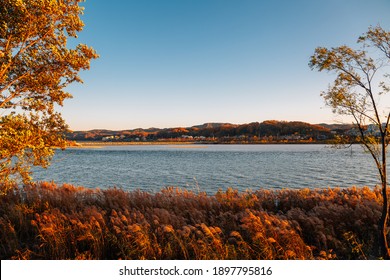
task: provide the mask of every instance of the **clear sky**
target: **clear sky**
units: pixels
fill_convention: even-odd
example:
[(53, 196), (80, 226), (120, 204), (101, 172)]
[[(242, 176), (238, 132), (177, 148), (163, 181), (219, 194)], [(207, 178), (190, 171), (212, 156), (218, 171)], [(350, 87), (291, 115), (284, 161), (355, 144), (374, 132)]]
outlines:
[(310, 70), (308, 66), (309, 59), (317, 46), (333, 47), (345, 44), (356, 47), (356, 39), (372, 25), (380, 24), (385, 30), (390, 30), (390, 0), (274, 0), (96, 0), (88, 0), (84, 3), (85, 9), (84, 19), (85, 26), (77, 41), (94, 47), (101, 57), (91, 63), (91, 69), (81, 74), (85, 84), (76, 84), (68, 87), (74, 98), (65, 102), (64, 107), (60, 110), (72, 130), (105, 129), (131, 129), (136, 128), (189, 126), (210, 122), (228, 122), (237, 124), (268, 120), (296, 120), (314, 123), (341, 121), (339, 117), (333, 115), (330, 109), (325, 107), (320, 92), (325, 89), (334, 76)]

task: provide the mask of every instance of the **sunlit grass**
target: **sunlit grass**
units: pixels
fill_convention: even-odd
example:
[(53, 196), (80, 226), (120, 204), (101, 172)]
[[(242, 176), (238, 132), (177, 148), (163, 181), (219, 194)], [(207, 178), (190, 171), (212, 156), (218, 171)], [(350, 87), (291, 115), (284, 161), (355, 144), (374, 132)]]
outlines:
[(51, 183), (42, 183), (11, 191), (5, 196), (0, 196), (0, 259), (349, 259), (380, 258), (377, 249), (377, 225), (381, 209), (381, 198), (379, 189), (359, 188), (315, 190), (261, 190), (241, 193), (232, 189), (211, 195), (172, 188), (166, 188), (155, 194), (139, 191), (127, 192), (119, 189), (95, 190), (65, 185), (58, 187)]

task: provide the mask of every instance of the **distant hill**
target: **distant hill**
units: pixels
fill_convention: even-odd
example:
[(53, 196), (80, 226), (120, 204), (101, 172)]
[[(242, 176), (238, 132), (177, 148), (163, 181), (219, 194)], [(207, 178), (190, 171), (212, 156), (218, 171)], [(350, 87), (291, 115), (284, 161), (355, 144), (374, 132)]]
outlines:
[(218, 127), (225, 126), (231, 126), (234, 124), (226, 123), (204, 123), (206, 124), (192, 126), (192, 128), (205, 129), (220, 128)]
[(335, 131), (339, 130), (342, 131), (346, 131), (351, 129), (355, 126), (352, 124), (328, 124), (322, 123), (317, 125), (327, 128), (331, 130), (335, 130)]
[(284, 121), (268, 120), (263, 122), (254, 122), (246, 124), (216, 123), (207, 123), (190, 127), (158, 128), (151, 128), (145, 129), (141, 128), (115, 131), (113, 130), (97, 129), (86, 131), (77, 131), (71, 132), (66, 135), (68, 140), (85, 141), (99, 141), (103, 140), (110, 141), (153, 141), (163, 139), (170, 139), (185, 138), (190, 139), (194, 138), (201, 139), (209, 138), (216, 139), (232, 139), (236, 138), (271, 139), (329, 139), (335, 133), (331, 131), (343, 132), (351, 129), (353, 125), (335, 124), (313, 124), (297, 121)]

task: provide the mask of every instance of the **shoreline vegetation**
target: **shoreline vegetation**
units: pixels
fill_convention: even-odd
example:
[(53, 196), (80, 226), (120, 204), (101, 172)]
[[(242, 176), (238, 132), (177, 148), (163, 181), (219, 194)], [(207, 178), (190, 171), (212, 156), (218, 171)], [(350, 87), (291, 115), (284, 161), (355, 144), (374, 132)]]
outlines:
[[(137, 145), (141, 145), (139, 146), (146, 145), (144, 146), (151, 145), (197, 145), (200, 143), (194, 142), (176, 142), (172, 141), (156, 142), (152, 141), (138, 142), (116, 142), (96, 141), (77, 141), (79, 142), (71, 143), (70, 142), (69, 147), (74, 148), (97, 148), (105, 146), (116, 146)], [(206, 144), (208, 143), (203, 143)]]
[(75, 142), (69, 142), (67, 148), (98, 148), (108, 146), (146, 146), (161, 145), (184, 146), (188, 146), (209, 145), (261, 145), (284, 144), (291, 144), (302, 145), (319, 144), (328, 145), (337, 144), (336, 142), (328, 141), (305, 142), (303, 141), (291, 141), (285, 142), (281, 141), (267, 142), (231, 142), (205, 141), (201, 142), (191, 141), (154, 141), (132, 142), (128, 142), (114, 141), (110, 142), (104, 141), (79, 141)]
[(188, 259), (371, 259), (379, 259), (377, 225), (380, 217), (382, 200), (379, 188), (357, 187), (346, 188), (310, 189), (259, 190), (242, 192), (232, 189), (220, 191), (213, 195), (170, 187), (153, 194), (139, 190), (127, 191), (115, 188), (105, 189), (89, 189), (65, 184), (61, 186), (46, 181), (8, 190), (8, 194), (0, 196), (0, 259)]

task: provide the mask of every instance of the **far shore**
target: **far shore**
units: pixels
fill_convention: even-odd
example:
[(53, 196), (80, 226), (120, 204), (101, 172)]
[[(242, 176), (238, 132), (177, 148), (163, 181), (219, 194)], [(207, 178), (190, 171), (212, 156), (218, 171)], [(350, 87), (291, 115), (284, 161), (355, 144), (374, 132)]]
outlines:
[(189, 145), (217, 145), (222, 144), (229, 145), (233, 144), (238, 145), (257, 145), (278, 144), (335, 144), (328, 141), (289, 141), (261, 142), (222, 142), (214, 141), (216, 142), (210, 141), (201, 142), (193, 141), (185, 141), (181, 142), (177, 141), (145, 141), (133, 142), (135, 141), (127, 142), (120, 142), (98, 141), (81, 141), (72, 143), (69, 147), (74, 148), (96, 148), (108, 146), (119, 146), (132, 145), (136, 146), (159, 145), (182, 145), (180, 146)]
[(185, 145), (204, 144), (212, 144), (210, 143), (187, 142), (164, 142), (134, 142), (114, 142), (94, 141), (83, 142), (79, 141), (81, 142), (76, 142), (75, 145), (72, 145), (69, 147), (74, 148), (97, 148), (107, 146), (114, 146), (135, 145)]

